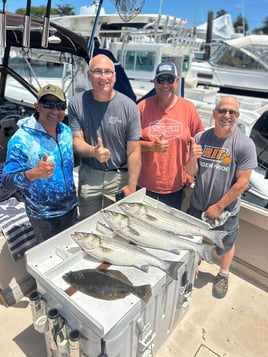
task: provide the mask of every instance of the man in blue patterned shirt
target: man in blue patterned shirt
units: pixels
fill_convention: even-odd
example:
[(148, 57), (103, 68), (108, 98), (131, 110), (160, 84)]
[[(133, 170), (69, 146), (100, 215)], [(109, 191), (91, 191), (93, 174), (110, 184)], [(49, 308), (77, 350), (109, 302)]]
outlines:
[(6, 160), (2, 175), (3, 186), (9, 190), (19, 189), (23, 191), (26, 212), (36, 235), (37, 242), (40, 243), (72, 225), (77, 221), (77, 200), (73, 174), (74, 163), (73, 158), (73, 140), (70, 128), (62, 122), (65, 116), (66, 102), (64, 93), (59, 87), (52, 85), (45, 85), (38, 93), (38, 101), (35, 105), (36, 112), (31, 116), (17, 121), (18, 129), (9, 141)]

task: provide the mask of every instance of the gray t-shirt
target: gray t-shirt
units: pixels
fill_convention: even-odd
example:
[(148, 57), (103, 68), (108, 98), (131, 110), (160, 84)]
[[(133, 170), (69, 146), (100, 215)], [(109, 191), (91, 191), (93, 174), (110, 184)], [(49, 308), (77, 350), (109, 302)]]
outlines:
[[(194, 207), (200, 211), (204, 211), (211, 205), (217, 202), (230, 188), (236, 182), (236, 170), (252, 169), (257, 167), (257, 162), (256, 149), (253, 141), (237, 128), (228, 138), (219, 138), (214, 135), (214, 129), (212, 128), (204, 132), (198, 133), (195, 137), (196, 142), (202, 146), (203, 150), (201, 158), (199, 160), (199, 169), (196, 178), (194, 190), (191, 198), (191, 202)], [(240, 197), (224, 209), (229, 211), (234, 215), (239, 211), (240, 201)]]
[(71, 98), (68, 107), (68, 119), (72, 132), (76, 132), (83, 131), (85, 139), (89, 144), (95, 146), (97, 142), (98, 137), (102, 138), (104, 147), (108, 148), (111, 153), (111, 157), (107, 163), (101, 163), (94, 158), (82, 158), (82, 162), (94, 168), (105, 170), (109, 170), (117, 168), (127, 163), (127, 142), (140, 140), (141, 131), (139, 115), (136, 104), (130, 99), (120, 92), (116, 92), (111, 101), (105, 102), (99, 102), (93, 99), (92, 89), (79, 94)]

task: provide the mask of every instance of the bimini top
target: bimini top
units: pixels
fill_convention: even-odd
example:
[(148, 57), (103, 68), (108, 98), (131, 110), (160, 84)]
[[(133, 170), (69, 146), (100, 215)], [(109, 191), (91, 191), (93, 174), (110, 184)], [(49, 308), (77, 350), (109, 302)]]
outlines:
[[(239, 52), (246, 55), (254, 61), (262, 66), (268, 71), (268, 35), (250, 35), (248, 36), (240, 37), (238, 38), (224, 41), (229, 47), (237, 50), (237, 58)], [(220, 55), (219, 51), (215, 51), (215, 54)], [(211, 58), (211, 62), (214, 55), (214, 53)], [(215, 57), (213, 60), (216, 62)]]
[[(65, 28), (55, 24), (51, 20), (49, 28), (49, 37), (54, 35), (57, 39), (57, 41), (48, 41), (48, 47), (45, 49), (69, 53), (85, 58), (88, 62), (87, 45), (85, 39), (81, 36)], [(24, 19), (24, 15), (15, 14), (11, 13), (6, 13), (6, 46), (23, 47), (23, 35)], [(30, 37), (29, 48), (42, 49), (43, 20), (31, 18), (30, 23)]]

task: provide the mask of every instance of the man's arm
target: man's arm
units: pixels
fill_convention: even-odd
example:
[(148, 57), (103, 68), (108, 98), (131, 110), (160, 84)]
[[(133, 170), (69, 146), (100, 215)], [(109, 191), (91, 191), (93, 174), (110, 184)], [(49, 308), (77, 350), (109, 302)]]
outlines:
[(237, 170), (236, 175), (236, 181), (230, 188), (223, 196), (219, 201), (212, 205), (208, 207), (208, 208), (205, 213), (206, 216), (213, 218), (218, 218), (224, 209), (226, 207), (230, 204), (236, 199), (247, 189), (252, 170), (253, 169), (248, 169), (246, 170)]
[(110, 157), (110, 153), (109, 149), (105, 148), (103, 145), (102, 139), (98, 137), (98, 142), (96, 146), (93, 146), (87, 143), (84, 138), (83, 132), (76, 132), (74, 133), (73, 134), (73, 139), (74, 151), (81, 157), (88, 158), (93, 157), (97, 159), (100, 163), (106, 162)]
[(159, 138), (155, 138), (155, 140), (151, 141), (141, 140), (140, 143), (141, 147), (141, 151), (144, 152), (153, 151), (159, 153), (164, 153), (167, 151), (169, 142), (167, 141), (169, 140), (163, 140), (164, 136), (162, 134)]
[(141, 168), (141, 151), (140, 142), (138, 141), (128, 141), (127, 144), (127, 154), (128, 176), (128, 185), (123, 187), (122, 190), (123, 191), (125, 196), (127, 196), (135, 192)]
[(186, 169), (187, 173), (191, 176), (195, 176), (198, 170), (198, 160), (201, 156), (202, 152), (202, 146), (196, 143), (195, 144), (195, 139), (191, 137), (190, 139), (189, 146), (189, 154), (188, 159), (186, 163)]

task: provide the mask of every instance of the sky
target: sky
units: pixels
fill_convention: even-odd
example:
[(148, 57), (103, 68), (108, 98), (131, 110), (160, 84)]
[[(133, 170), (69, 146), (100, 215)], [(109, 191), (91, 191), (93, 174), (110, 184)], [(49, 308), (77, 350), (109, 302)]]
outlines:
[[(247, 19), (249, 26), (249, 32), (256, 28), (263, 26), (263, 22), (268, 15), (268, 0), (189, 0), (185, 1), (179, 0), (146, 0), (141, 13), (160, 13), (166, 15), (179, 17), (188, 20), (191, 27), (197, 26), (207, 21), (208, 13), (209, 11), (213, 11), (215, 17), (217, 12), (223, 9), (231, 15), (233, 22), (235, 21), (238, 15), (242, 15)], [(52, 7), (57, 7), (57, 5), (64, 5), (69, 4), (74, 7), (77, 14), (79, 14), (79, 10), (81, 6), (87, 6), (92, 4), (93, 0), (76, 0), (75, 2), (72, 0), (52, 0)], [(19, 8), (25, 8), (27, 0), (6, 0), (6, 10), (10, 12), (14, 12)], [(115, 13), (116, 9), (111, 0), (103, 0), (102, 5), (106, 14)], [(47, 1), (45, 0), (32, 0), (32, 6), (46, 5)]]

